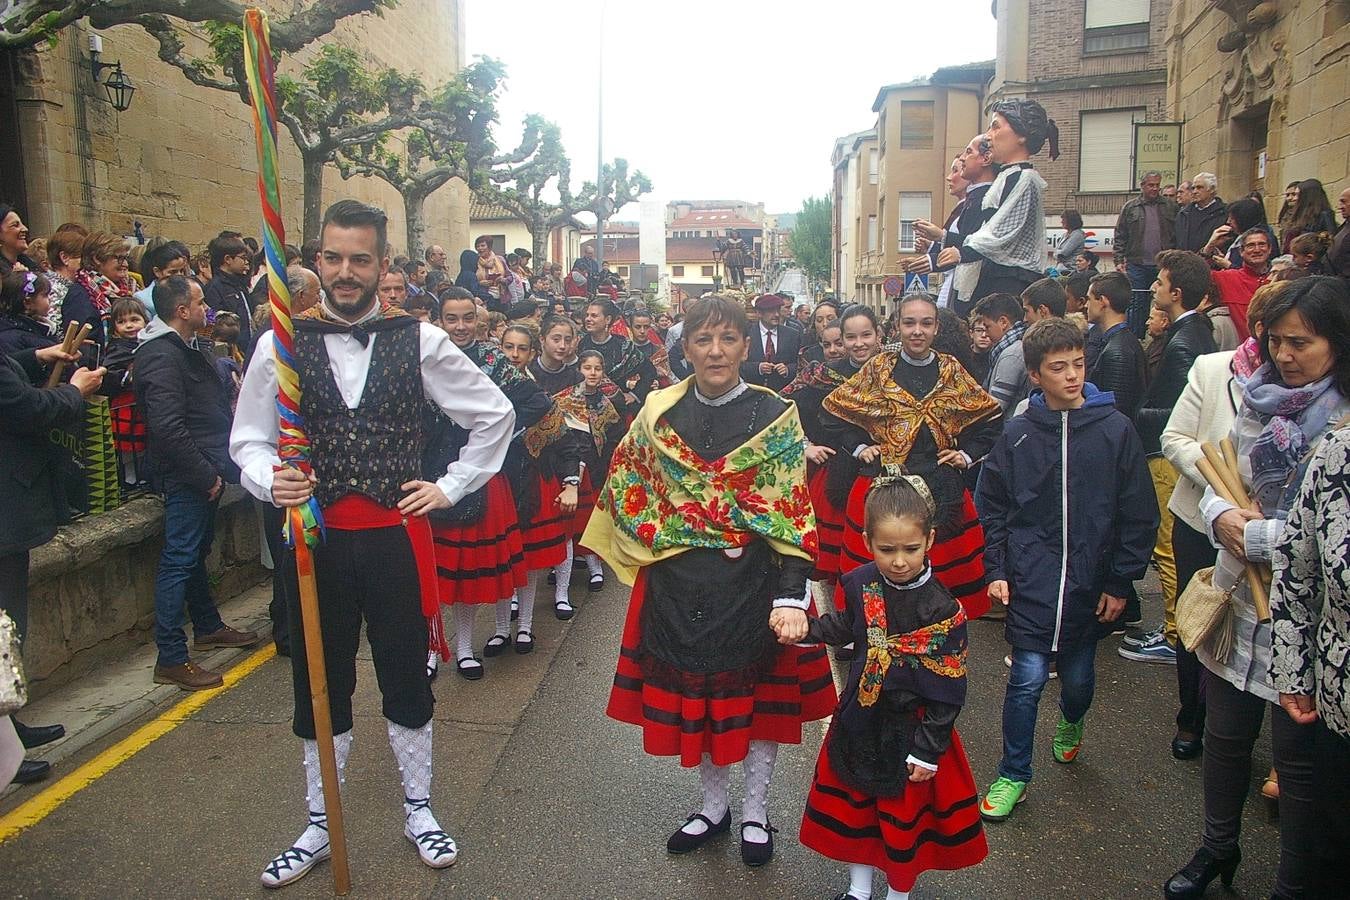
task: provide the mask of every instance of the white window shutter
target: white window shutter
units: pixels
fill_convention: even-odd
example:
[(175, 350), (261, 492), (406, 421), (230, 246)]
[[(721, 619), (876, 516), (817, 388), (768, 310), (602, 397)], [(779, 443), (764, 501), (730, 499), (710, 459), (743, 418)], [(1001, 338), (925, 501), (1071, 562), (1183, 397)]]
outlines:
[(1086, 192), (1130, 191), (1131, 187), (1131, 162), (1133, 135), (1133, 123), (1136, 117), (1142, 115), (1142, 110), (1115, 110), (1102, 112), (1082, 113), (1080, 121), (1080, 168), (1079, 191)]

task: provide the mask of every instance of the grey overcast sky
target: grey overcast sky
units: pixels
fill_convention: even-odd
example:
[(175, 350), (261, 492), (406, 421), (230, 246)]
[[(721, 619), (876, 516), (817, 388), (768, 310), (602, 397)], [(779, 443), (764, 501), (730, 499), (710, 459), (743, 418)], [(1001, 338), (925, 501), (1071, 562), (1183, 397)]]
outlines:
[[(653, 199), (734, 199), (764, 203), (769, 213), (796, 212), (805, 196), (828, 194), (833, 139), (874, 125), (871, 107), (880, 86), (926, 76), (938, 67), (994, 58), (995, 27), (990, 0), (778, 0), (594, 0), (577, 4), (523, 0), (466, 0), (466, 45), (468, 56), (489, 55), (505, 61), (509, 75), (501, 105), (500, 145), (515, 146), (524, 114), (536, 111), (560, 125), (577, 187), (596, 176), (597, 82), (601, 47), (604, 53), (604, 155), (625, 158), (653, 180)], [(636, 219), (636, 207), (629, 207), (619, 217)]]

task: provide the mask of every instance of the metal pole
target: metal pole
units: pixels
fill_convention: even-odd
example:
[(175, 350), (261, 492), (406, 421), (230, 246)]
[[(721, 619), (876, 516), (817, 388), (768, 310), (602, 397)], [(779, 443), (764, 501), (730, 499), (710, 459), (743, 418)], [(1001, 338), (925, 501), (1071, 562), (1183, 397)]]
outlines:
[(597, 219), (596, 240), (596, 256), (598, 266), (603, 270), (604, 262), (604, 196), (600, 194), (603, 189), (603, 143), (604, 57), (604, 33), (607, 2), (602, 2), (600, 10), (600, 44), (598, 78), (597, 151), (597, 206), (595, 211)]

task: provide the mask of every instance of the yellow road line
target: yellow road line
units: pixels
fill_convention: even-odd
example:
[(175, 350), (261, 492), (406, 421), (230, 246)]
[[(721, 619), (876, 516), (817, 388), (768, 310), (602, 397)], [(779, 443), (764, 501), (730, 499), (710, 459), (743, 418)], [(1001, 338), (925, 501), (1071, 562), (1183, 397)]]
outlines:
[(178, 726), (216, 697), (221, 695), (276, 655), (275, 645), (268, 641), (267, 646), (251, 655), (225, 673), (222, 687), (193, 693), (153, 720), (142, 726), (10, 812), (0, 817), (0, 843), (4, 843), (48, 816), (68, 800)]

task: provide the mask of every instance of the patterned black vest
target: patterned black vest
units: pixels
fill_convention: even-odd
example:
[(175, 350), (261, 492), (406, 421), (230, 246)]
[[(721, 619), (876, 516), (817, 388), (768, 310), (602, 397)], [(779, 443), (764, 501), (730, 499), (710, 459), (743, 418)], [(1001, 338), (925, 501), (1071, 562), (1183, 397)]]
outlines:
[(419, 325), (415, 317), (394, 326), (370, 330), (374, 342), (366, 383), (357, 409), (348, 409), (333, 376), (323, 334), (301, 319), (296, 319), (295, 356), (302, 389), (301, 410), (312, 446), (313, 468), (318, 481), (315, 494), (324, 508), (351, 492), (366, 495), (386, 507), (394, 508), (404, 495), (400, 485), (420, 478), (419, 464), (424, 440), (422, 425), (423, 388), (421, 383)]

